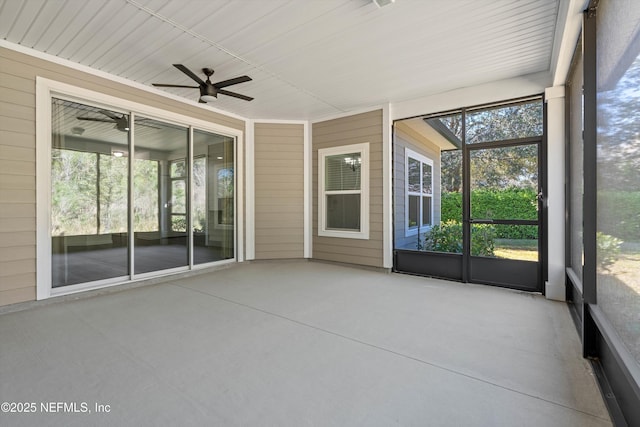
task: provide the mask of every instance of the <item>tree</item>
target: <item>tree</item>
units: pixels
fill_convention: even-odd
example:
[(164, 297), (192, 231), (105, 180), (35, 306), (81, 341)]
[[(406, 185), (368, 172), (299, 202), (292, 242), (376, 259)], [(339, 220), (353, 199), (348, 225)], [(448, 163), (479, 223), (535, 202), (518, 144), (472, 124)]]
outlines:
[[(470, 112), (466, 114), (465, 139), (462, 138), (462, 114), (455, 114), (438, 119), (462, 142), (470, 145), (478, 143), (543, 135), (542, 101), (529, 101), (521, 103)], [(470, 158), (472, 182), (472, 188), (537, 188), (538, 176), (538, 154), (536, 144), (501, 148), (473, 150)], [(442, 192), (462, 192), (462, 149), (441, 152), (441, 184)]]
[(597, 105), (598, 139), (598, 186), (600, 190), (614, 190), (637, 191), (640, 181), (638, 174), (640, 167), (640, 55), (626, 71), (613, 88), (608, 90), (600, 89), (598, 93)]

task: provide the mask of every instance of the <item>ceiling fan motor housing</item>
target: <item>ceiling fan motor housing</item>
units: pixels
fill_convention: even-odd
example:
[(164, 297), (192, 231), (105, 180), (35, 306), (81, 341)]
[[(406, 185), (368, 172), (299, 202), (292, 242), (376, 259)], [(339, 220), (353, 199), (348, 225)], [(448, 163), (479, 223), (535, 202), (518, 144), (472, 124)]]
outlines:
[(204, 96), (212, 96), (217, 98), (217, 90), (210, 81), (207, 81), (205, 85), (200, 85), (200, 93), (201, 97)]

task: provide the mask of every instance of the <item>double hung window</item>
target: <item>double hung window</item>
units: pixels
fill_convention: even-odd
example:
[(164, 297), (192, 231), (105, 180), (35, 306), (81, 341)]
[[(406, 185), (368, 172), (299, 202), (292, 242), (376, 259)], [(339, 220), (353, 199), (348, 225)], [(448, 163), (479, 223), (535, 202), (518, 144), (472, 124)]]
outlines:
[(406, 151), (406, 235), (414, 235), (425, 228), (433, 225), (433, 161), (408, 149)]
[(369, 143), (351, 145), (322, 149), (318, 151), (319, 173), (319, 236), (364, 239), (369, 239), (369, 214), (368, 210), (369, 200)]

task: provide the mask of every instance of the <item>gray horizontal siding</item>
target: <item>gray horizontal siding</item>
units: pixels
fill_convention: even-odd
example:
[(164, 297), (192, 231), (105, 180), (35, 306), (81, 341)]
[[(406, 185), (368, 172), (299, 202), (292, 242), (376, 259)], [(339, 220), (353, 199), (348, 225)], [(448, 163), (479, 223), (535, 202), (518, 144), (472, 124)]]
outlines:
[(300, 124), (286, 124), (256, 123), (254, 132), (255, 160), (255, 251), (256, 259), (303, 258), (304, 252), (304, 126)]
[(0, 47), (0, 156), (0, 306), (35, 299), (36, 293), (36, 199), (35, 185), (36, 181), (35, 136), (36, 131), (35, 112), (35, 97), (36, 75), (147, 105), (244, 131), (244, 121), (185, 104), (37, 58)]

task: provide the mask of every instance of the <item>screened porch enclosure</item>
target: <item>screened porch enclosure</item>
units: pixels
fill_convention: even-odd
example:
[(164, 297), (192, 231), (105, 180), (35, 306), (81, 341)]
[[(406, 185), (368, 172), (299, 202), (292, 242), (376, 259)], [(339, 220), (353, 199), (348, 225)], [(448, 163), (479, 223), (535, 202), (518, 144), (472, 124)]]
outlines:
[(234, 138), (131, 114), (54, 98), (52, 104), (51, 185), (51, 270), (53, 288), (102, 281), (125, 281), (137, 275), (172, 269), (185, 269), (195, 265), (234, 258), (235, 213)]
[(544, 195), (542, 182), (544, 118), (542, 96), (533, 97), (398, 120), (394, 125), (394, 189), (396, 193), (394, 200), (395, 225), (394, 230), (395, 270), (423, 274), (423, 275), (541, 291), (541, 230)]

